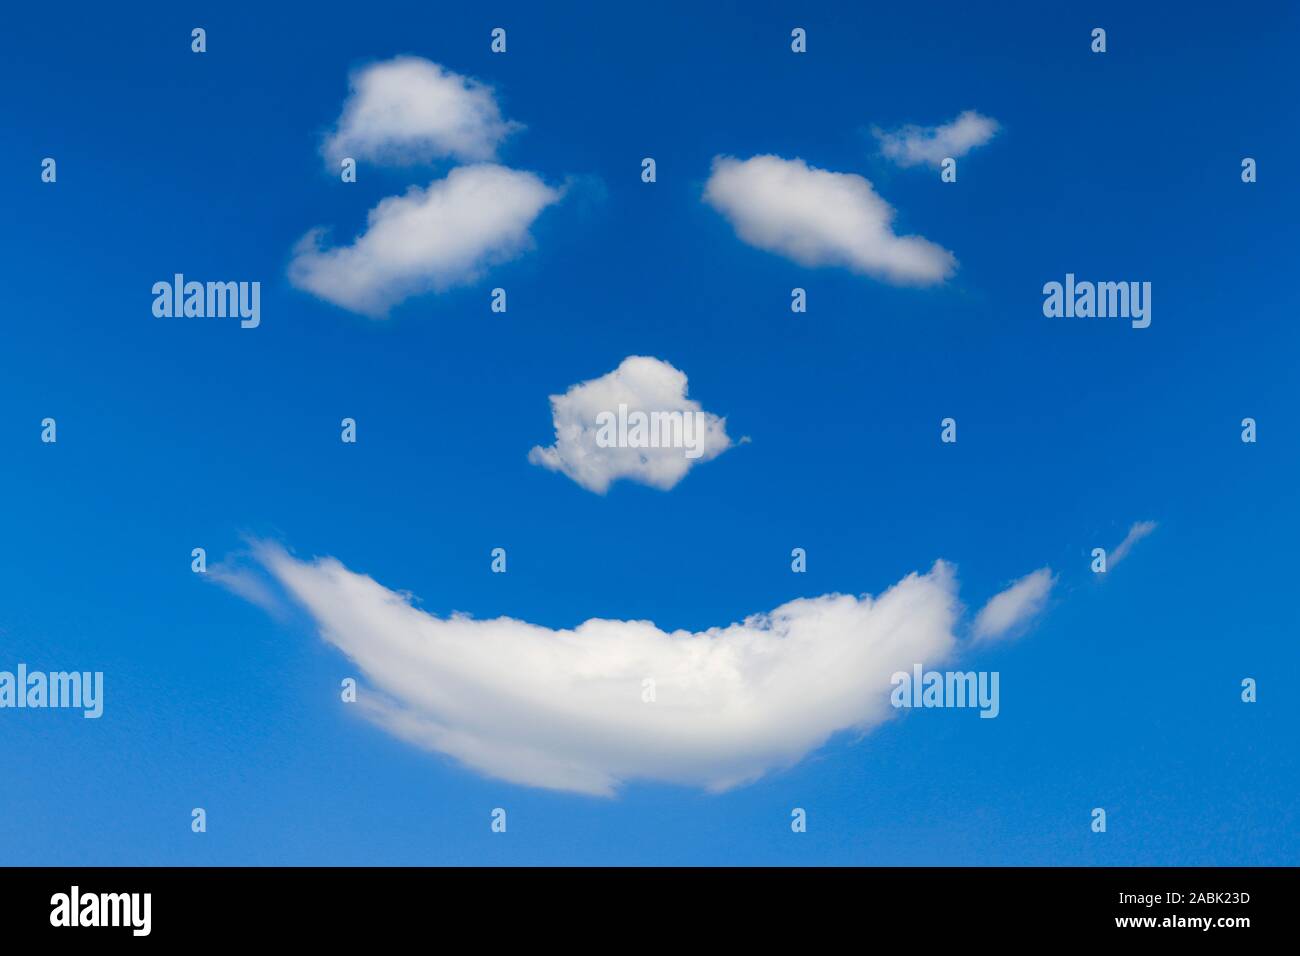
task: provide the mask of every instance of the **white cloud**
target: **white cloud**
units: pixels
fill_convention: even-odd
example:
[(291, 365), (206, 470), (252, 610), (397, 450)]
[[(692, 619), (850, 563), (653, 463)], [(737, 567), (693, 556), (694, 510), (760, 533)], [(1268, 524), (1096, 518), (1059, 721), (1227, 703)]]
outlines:
[(405, 195), (386, 198), (370, 211), (366, 230), (350, 245), (327, 249), (321, 247), (322, 229), (311, 230), (298, 244), (289, 268), (291, 283), (345, 309), (380, 317), (397, 303), (413, 295), (474, 281), (488, 266), (509, 259), (531, 245), (530, 226), (543, 209), (561, 199), (560, 191), (547, 185), (537, 175), (488, 163), (457, 168), (425, 189), (413, 187)]
[(287, 610), (280, 597), (268, 584), (264, 577), (259, 575), (253, 570), (240, 564), (237, 558), (231, 557), (226, 560), (208, 565), (205, 573), (201, 576), (204, 580), (221, 586), (244, 600), (257, 606), (278, 620), (287, 620)]
[[(699, 402), (687, 398), (687, 376), (667, 362), (651, 357), (629, 356), (611, 373), (570, 387), (563, 395), (550, 395), (556, 440), (550, 447), (533, 447), (528, 461), (562, 473), (589, 490), (603, 495), (614, 480), (625, 478), (664, 490), (672, 489), (695, 464), (714, 458), (732, 445), (725, 431), (725, 419), (703, 411)], [(656, 421), (682, 425), (678, 446), (674, 447), (602, 447), (601, 441), (613, 436), (605, 422), (618, 418), (620, 405), (625, 406), (629, 420), (633, 413), (682, 413), (673, 420), (660, 416)], [(630, 427), (626, 432), (635, 442), (638, 437)], [(659, 432), (650, 428), (646, 437)]]
[(504, 120), (490, 88), (422, 58), (408, 56), (377, 63), (352, 73), (351, 91), (334, 132), (325, 141), (323, 152), (335, 167), (342, 157), (401, 164), (447, 157), (469, 162), (493, 159), (499, 143), (519, 125)]
[(989, 600), (976, 617), (973, 627), (973, 637), (976, 642), (990, 642), (1006, 636), (1022, 627), (1041, 612), (1045, 605), (1056, 580), (1049, 567), (1044, 567), (1021, 578)]
[(957, 158), (990, 141), (1000, 128), (997, 122), (972, 110), (966, 110), (950, 123), (926, 127), (911, 124), (894, 131), (872, 130), (881, 144), (882, 153), (897, 164), (906, 167), (924, 164), (939, 167), (945, 158)]
[(1140, 521), (1133, 524), (1122, 542), (1110, 552), (1107, 562), (1107, 569), (1113, 569), (1119, 562), (1125, 558), (1136, 543), (1150, 534), (1156, 529), (1157, 523), (1153, 521)]
[(858, 175), (832, 172), (812, 167), (800, 159), (788, 160), (770, 154), (742, 161), (729, 157), (716, 157), (702, 198), (730, 220), (739, 238), (749, 244), (789, 258), (804, 266), (839, 266), (899, 284), (929, 284), (944, 281), (957, 267), (953, 254), (921, 236), (897, 236), (891, 228), (896, 211), (874, 191), (871, 182)]
[[(374, 722), (408, 742), (452, 757), (483, 774), (515, 783), (606, 796), (633, 779), (725, 790), (795, 763), (841, 729), (867, 730), (890, 718), (890, 676), (917, 663), (941, 664), (957, 647), (952, 630), (960, 611), (953, 568), (939, 561), (926, 575), (911, 574), (876, 598), (833, 594), (788, 602), (770, 613), (702, 632), (664, 631), (649, 621), (589, 620), (572, 629), (553, 629), (510, 618), (478, 620), (459, 614), (444, 618), (413, 607), (410, 599), (329, 558), (301, 562), (274, 545), (262, 545), (258, 557), (278, 583), (311, 614), (323, 638), (353, 661), (366, 680), (356, 706)], [(646, 678), (654, 680), (655, 701), (643, 701)]]

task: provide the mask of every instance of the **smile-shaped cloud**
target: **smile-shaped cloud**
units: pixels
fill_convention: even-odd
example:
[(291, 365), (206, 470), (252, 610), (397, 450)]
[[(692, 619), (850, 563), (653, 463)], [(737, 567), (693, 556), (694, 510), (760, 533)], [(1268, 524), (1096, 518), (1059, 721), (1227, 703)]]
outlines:
[(510, 618), (440, 617), (414, 607), (410, 599), (331, 559), (300, 561), (276, 545), (262, 544), (255, 548), (258, 561), (293, 599), (310, 613), (323, 637), (353, 661), (367, 680), (357, 703), (374, 722), (415, 745), (446, 754), (489, 776), (521, 784), (606, 796), (630, 780), (660, 781), (724, 791), (796, 762), (840, 730), (866, 731), (890, 718), (891, 675), (916, 664), (938, 665), (951, 657), (958, 643), (953, 631), (961, 612), (953, 568), (940, 561), (926, 574), (910, 574), (877, 597), (834, 594), (790, 601), (770, 612), (702, 632), (666, 631), (647, 621), (589, 620), (571, 629), (553, 629)]

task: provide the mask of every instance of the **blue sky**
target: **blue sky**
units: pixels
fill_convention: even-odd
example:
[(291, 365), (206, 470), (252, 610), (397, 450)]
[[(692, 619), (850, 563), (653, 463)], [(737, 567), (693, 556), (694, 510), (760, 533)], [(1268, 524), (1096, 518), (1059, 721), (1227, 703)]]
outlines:
[[(160, 5), (131, 12), (16, 9), (0, 46), (6, 233), (0, 423), (5, 508), (0, 509), (0, 668), (103, 670), (106, 713), (96, 722), (69, 711), (0, 711), (0, 862), (15, 864), (1294, 864), (1297, 860), (1297, 620), (1290, 562), (1298, 529), (1293, 255), (1298, 196), (1289, 181), (1295, 10), (1267, 3), (1246, 17), (1111, 4), (861, 11), (803, 4), (539, 11), (523, 4), (470, 12), (384, 4), (303, 11)], [(393, 736), (339, 701), (339, 679), (359, 672), (300, 607), (276, 616), (190, 571), (190, 549), (203, 546), (214, 565), (252, 541), (274, 541), (302, 558), (331, 557), (440, 616), (506, 617), (560, 630), (597, 617), (703, 632), (804, 597), (882, 592), (942, 558), (955, 566), (966, 617), (1027, 572), (1050, 566), (1057, 579), (1046, 607), (1021, 636), (962, 653), (960, 664), (1001, 673), (1001, 714), (993, 721), (960, 709), (903, 712), (860, 733), (845, 728), (794, 764), (722, 793), (647, 779), (600, 797), (506, 782)], [(445, 177), (458, 159), (407, 166), (365, 161), (350, 185), (320, 155), (358, 67), (413, 55), (489, 85), (503, 115), (520, 123), (494, 157), (565, 191), (530, 224), (531, 246), (461, 286), (405, 298), (380, 320), (323, 301), (288, 280), (295, 243), (317, 225), (346, 245), (380, 201)], [(804, 265), (741, 240), (727, 218), (702, 200), (714, 157), (768, 154), (863, 178), (896, 210), (895, 228), (949, 249), (960, 264), (945, 282), (903, 286), (846, 268)], [(609, 373), (628, 355), (654, 356), (689, 376), (689, 397), (725, 420), (733, 445), (666, 491), (623, 479), (601, 496), (527, 458), (555, 438), (548, 397)], [(996, 119), (998, 135), (959, 159), (958, 183), (884, 158), (872, 129), (946, 123), (966, 109)], [(152, 316), (150, 287), (178, 271), (196, 279), (261, 281), (261, 324)], [(1043, 317), (1042, 285), (1065, 276), (1152, 282), (1152, 324)], [(1088, 569), (1093, 547), (1113, 548), (1142, 519), (1159, 527), (1104, 577)], [(493, 547), (508, 549), (509, 573), (490, 573)], [(507, 28), (508, 52), (490, 53), (489, 30)], [(943, 417), (957, 418), (959, 442), (938, 441)], [(342, 417), (359, 422), (355, 446), (338, 440)], [(190, 832), (190, 808), (207, 809), (208, 833)], [(488, 310), (493, 287), (508, 289), (508, 313)], [(508, 809), (508, 833), (490, 833), (492, 808)], [(808, 313), (790, 313), (791, 288), (807, 289)], [(1108, 52), (1089, 53), (1094, 26), (1107, 28)], [(1091, 808), (1107, 808), (1107, 833), (1089, 831)], [(807, 809), (808, 832), (791, 833), (790, 808)], [(207, 29), (208, 53), (190, 52), (192, 27)], [(1240, 702), (1242, 678), (1258, 680), (1258, 703)], [(794, 26), (808, 30), (808, 53), (790, 52)], [(44, 417), (58, 420), (57, 444), (39, 441)], [(1240, 181), (1245, 156), (1258, 159), (1259, 182)], [(807, 573), (790, 572), (793, 547), (807, 549)], [(39, 180), (45, 156), (58, 160), (57, 183)], [(644, 156), (657, 159), (657, 183), (639, 179)], [(1259, 422), (1256, 444), (1239, 440), (1246, 416)]]

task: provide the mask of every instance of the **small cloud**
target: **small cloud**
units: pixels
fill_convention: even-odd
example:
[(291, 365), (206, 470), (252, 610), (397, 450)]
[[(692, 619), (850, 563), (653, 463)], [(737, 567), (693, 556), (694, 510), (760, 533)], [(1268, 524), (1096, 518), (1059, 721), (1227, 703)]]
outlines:
[(405, 195), (386, 198), (370, 211), (366, 230), (348, 246), (322, 248), (322, 229), (312, 230), (299, 241), (289, 267), (289, 280), (297, 287), (348, 310), (375, 317), (385, 316), (391, 307), (411, 296), (475, 281), (487, 267), (508, 260), (531, 246), (530, 227), (542, 210), (561, 199), (561, 192), (547, 185), (537, 175), (490, 163), (455, 168), (425, 189), (413, 187)]
[(223, 561), (208, 565), (204, 578), (260, 608), (278, 620), (285, 620), (288, 611), (281, 596), (271, 587), (264, 573), (240, 564), (234, 556)]
[(1107, 570), (1112, 569), (1126, 557), (1136, 543), (1151, 534), (1157, 528), (1157, 523), (1153, 521), (1140, 521), (1133, 524), (1122, 542), (1110, 552), (1107, 562)]
[(422, 58), (403, 56), (371, 65), (351, 74), (351, 90), (335, 129), (322, 146), (324, 155), (335, 165), (342, 157), (396, 164), (420, 163), (442, 158), (474, 162), (494, 159), (497, 146), (520, 125), (503, 119), (492, 89)]
[[(723, 418), (703, 411), (699, 402), (687, 398), (687, 376), (667, 362), (652, 357), (629, 356), (615, 370), (603, 376), (571, 386), (563, 395), (550, 395), (556, 442), (550, 447), (535, 446), (528, 455), (530, 462), (564, 474), (586, 489), (603, 495), (613, 481), (624, 478), (664, 490), (672, 489), (695, 464), (712, 459), (731, 446)], [(646, 415), (647, 425), (635, 433), (635, 415)], [(628, 441), (617, 441), (621, 429)]]
[(989, 600), (977, 615), (973, 627), (973, 638), (977, 643), (991, 642), (1005, 637), (1021, 629), (1043, 610), (1056, 580), (1050, 568), (1044, 567), (1017, 580), (1012, 585)]
[(933, 126), (908, 125), (889, 132), (874, 127), (873, 132), (880, 143), (882, 154), (900, 166), (909, 167), (919, 165), (940, 166), (943, 159), (960, 157), (990, 141), (1000, 129), (997, 121), (968, 109), (949, 123)]
[(748, 244), (788, 258), (806, 267), (839, 266), (897, 284), (923, 285), (941, 282), (954, 272), (957, 264), (953, 253), (920, 236), (898, 236), (893, 230), (894, 210), (862, 176), (827, 171), (810, 166), (800, 159), (789, 160), (773, 155), (761, 155), (743, 161), (728, 157), (716, 157), (702, 198), (731, 222), (739, 238)]

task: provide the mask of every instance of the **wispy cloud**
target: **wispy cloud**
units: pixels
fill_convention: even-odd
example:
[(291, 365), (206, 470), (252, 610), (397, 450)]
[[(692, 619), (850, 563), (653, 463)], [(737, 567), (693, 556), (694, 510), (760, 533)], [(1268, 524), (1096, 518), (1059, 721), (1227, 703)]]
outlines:
[(1137, 542), (1150, 535), (1157, 527), (1157, 523), (1153, 521), (1139, 521), (1132, 525), (1122, 542), (1109, 553), (1107, 561), (1107, 570), (1112, 569), (1126, 557)]
[(941, 282), (955, 271), (957, 263), (952, 253), (921, 236), (899, 236), (893, 231), (894, 210), (862, 176), (819, 169), (799, 160), (763, 154), (743, 161), (729, 157), (716, 157), (702, 198), (730, 221), (740, 239), (751, 245), (786, 257), (804, 266), (839, 266), (897, 284), (931, 284)]
[(1050, 568), (1044, 567), (1021, 578), (989, 600), (977, 615), (972, 630), (972, 637), (976, 643), (988, 643), (1011, 636), (1020, 631), (1042, 611), (1046, 604), (1056, 580)]
[(282, 597), (271, 586), (266, 577), (253, 568), (241, 563), (237, 556), (231, 555), (225, 560), (208, 565), (203, 579), (219, 586), (265, 611), (275, 619), (283, 621), (288, 618), (288, 609)]
[(900, 166), (928, 165), (938, 167), (945, 158), (957, 158), (990, 141), (1000, 129), (997, 121), (968, 109), (950, 122), (934, 126), (908, 125), (896, 130), (886, 131), (874, 127), (873, 132), (879, 141), (882, 154)]

